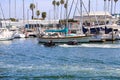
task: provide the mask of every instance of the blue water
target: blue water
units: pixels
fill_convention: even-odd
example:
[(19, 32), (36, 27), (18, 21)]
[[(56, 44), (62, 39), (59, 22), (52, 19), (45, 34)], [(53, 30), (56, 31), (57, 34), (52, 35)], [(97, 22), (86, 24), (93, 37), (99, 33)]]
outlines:
[(84, 43), (80, 45), (72, 46), (65, 45), (65, 44), (50, 48), (49, 47), (45, 47), (42, 45), (38, 43), (37, 39), (33, 38), (30, 38), (26, 39), (16, 39), (12, 41), (1, 41), (0, 44), (0, 80), (120, 80), (120, 41), (119, 41), (112, 43), (95, 43), (97, 44), (91, 43), (92, 44), (85, 43), (87, 44)]

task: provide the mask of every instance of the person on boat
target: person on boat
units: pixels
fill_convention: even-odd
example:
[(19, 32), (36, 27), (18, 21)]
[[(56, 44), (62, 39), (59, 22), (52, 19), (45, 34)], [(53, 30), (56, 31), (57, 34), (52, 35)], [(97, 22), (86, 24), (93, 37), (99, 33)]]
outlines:
[(55, 46), (55, 43), (51, 40), (50, 40), (44, 44), (45, 46), (50, 47)]
[(48, 43), (51, 44), (53, 43), (51, 39)]

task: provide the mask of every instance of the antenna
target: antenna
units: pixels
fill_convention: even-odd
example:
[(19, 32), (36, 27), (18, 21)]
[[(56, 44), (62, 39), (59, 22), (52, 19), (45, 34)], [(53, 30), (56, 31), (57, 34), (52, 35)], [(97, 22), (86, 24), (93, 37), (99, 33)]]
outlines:
[(10, 24), (11, 12), (11, 0), (9, 0), (9, 26), (10, 28)]
[(90, 12), (91, 5), (91, 1), (89, 0), (88, 7), (89, 10), (87, 11)]
[(16, 0), (15, 1), (15, 19), (16, 17)]
[(23, 1), (23, 28), (24, 26), (24, 25), (25, 21), (24, 23), (25, 18), (24, 7), (24, 0)]
[(113, 0), (111, 0), (111, 13), (112, 15), (113, 4)]

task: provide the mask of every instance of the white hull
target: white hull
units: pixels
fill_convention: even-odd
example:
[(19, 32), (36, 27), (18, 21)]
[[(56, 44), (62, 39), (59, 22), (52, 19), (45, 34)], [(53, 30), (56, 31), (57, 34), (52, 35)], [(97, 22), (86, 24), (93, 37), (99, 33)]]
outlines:
[(0, 41), (4, 41), (11, 40), (15, 37), (13, 37), (13, 32), (10, 31), (6, 29), (2, 29), (4, 30), (1, 30), (0, 35)]
[(120, 39), (120, 35), (116, 34), (98, 34), (100, 35), (95, 35), (91, 37), (90, 42), (99, 42), (110, 41), (119, 40)]
[(25, 35), (23, 34), (16, 34), (15, 33), (14, 38), (25, 38)]
[(90, 38), (91, 37), (83, 36), (74, 36), (70, 37), (68, 36), (66, 37), (51, 37), (53, 38), (49, 37), (39, 37), (38, 39), (39, 43), (44, 43), (49, 41), (52, 40), (52, 42), (57, 43), (68, 43), (69, 41), (73, 41), (74, 40), (78, 42), (79, 43), (85, 43), (89, 42)]
[(10, 37), (11, 38), (0, 38), (0, 41), (6, 41), (14, 39)]

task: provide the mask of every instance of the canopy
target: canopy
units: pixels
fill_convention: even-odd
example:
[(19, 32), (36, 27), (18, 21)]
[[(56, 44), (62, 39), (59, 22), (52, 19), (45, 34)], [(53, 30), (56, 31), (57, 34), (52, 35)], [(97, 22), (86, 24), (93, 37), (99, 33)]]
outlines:
[(60, 30), (45, 30), (45, 32), (61, 32), (68, 33), (68, 28), (66, 26), (64, 29)]

